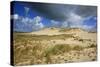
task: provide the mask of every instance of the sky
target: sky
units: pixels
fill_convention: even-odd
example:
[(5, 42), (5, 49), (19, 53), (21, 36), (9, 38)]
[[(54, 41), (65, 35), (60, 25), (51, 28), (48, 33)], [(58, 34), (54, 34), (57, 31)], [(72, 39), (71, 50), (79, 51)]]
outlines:
[(63, 4), (55, 4), (47, 3), (31, 2), (25, 2), (17, 1), (13, 1), (12, 4), (13, 5), (12, 9), (13, 11), (11, 13), (11, 18), (13, 21), (13, 25), (14, 23), (13, 27), (14, 31), (23, 32), (29, 32), (41, 30), (41, 29), (50, 27), (65, 28), (79, 28), (89, 31), (96, 31), (97, 29), (97, 7), (95, 6), (79, 5)]

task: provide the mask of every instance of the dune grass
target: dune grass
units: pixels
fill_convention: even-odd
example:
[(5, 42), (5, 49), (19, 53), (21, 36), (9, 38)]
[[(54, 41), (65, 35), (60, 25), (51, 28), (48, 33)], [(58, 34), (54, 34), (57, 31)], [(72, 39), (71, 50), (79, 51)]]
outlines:
[[(13, 46), (14, 50), (14, 64), (17, 65), (24, 65), (27, 63), (25, 63), (23, 62), (27, 62), (28, 63), (27, 64), (45, 64), (53, 63), (52, 61), (52, 57), (55, 56), (60, 55), (66, 53), (67, 53), (74, 50), (75, 51), (80, 51), (84, 49), (82, 46), (76, 45), (73, 47), (70, 46), (70, 44), (56, 44), (54, 40), (54, 45), (50, 46), (50, 45), (49, 43), (49, 47), (47, 43), (46, 45), (40, 42), (43, 40), (50, 40), (57, 39), (61, 39), (65, 38), (64, 39), (73, 37), (74, 36), (67, 34), (66, 36), (65, 34), (52, 36), (44, 35), (37, 35), (39, 36), (35, 35), (23, 35), (15, 34), (14, 37), (14, 48)], [(95, 46), (93, 43), (90, 47), (89, 45), (89, 48), (95, 47)], [(35, 41), (39, 41), (38, 43), (36, 42), (32, 42)], [(27, 61), (30, 61), (28, 62)]]
[(84, 49), (82, 46), (77, 45), (73, 47), (73, 51), (74, 50), (80, 51)]

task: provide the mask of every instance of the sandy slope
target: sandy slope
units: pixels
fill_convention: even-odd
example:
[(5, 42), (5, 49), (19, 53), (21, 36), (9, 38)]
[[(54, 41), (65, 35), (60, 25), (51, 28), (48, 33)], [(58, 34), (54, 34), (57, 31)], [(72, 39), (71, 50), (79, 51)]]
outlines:
[(29, 33), (31, 34), (42, 35), (58, 35), (63, 33), (59, 32), (59, 28), (53, 28), (55, 29), (48, 28), (38, 31)]
[(75, 28), (77, 29), (73, 29), (67, 30), (64, 32), (60, 32), (60, 29), (58, 28), (52, 28), (54, 29), (50, 28), (47, 28), (42, 30), (29, 33), (26, 34), (30, 34), (41, 35), (54, 35), (67, 34), (74, 34), (74, 36), (77, 36), (83, 39), (93, 39), (91, 40), (96, 41), (97, 40), (96, 35), (97, 37), (97, 33), (88, 33), (88, 32), (81, 29)]
[[(97, 33), (91, 33), (84, 30), (78, 28), (66, 29), (62, 32), (59, 31), (62, 29), (58, 28), (47, 28), (39, 31), (29, 33), (29, 34), (42, 35), (52, 35), (50, 36), (55, 35), (67, 34), (71, 34), (75, 37), (73, 38), (66, 38), (65, 36), (65, 39), (61, 39), (57, 38), (59, 39), (55, 39), (48, 41), (45, 40), (41, 42), (44, 42), (46, 44), (53, 44), (54, 40), (55, 42), (55, 44), (69, 44), (73, 46), (73, 44), (76, 45), (80, 45), (84, 47), (90, 46), (92, 44), (97, 45), (96, 41), (97, 43)], [(84, 41), (79, 41), (81, 39)]]

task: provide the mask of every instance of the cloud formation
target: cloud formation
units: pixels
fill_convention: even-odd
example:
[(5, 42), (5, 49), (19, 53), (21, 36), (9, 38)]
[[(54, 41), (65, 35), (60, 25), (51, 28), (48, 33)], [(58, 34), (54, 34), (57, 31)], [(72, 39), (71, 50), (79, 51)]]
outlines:
[(70, 27), (77, 27), (81, 25), (82, 25), (83, 21), (83, 18), (80, 16), (74, 13), (70, 13), (70, 14), (67, 20), (69, 23)]
[[(61, 23), (59, 27), (64, 28), (81, 28), (88, 31), (96, 31), (96, 29), (97, 23), (96, 25), (97, 21), (96, 23), (97, 18), (95, 17), (90, 16), (88, 17), (83, 17), (73, 12), (69, 13), (69, 15), (65, 21), (63, 22), (59, 22), (51, 20), (53, 21), (51, 22), (54, 27), (57, 27), (59, 23)], [(85, 24), (86, 22), (87, 20), (87, 23), (91, 23), (92, 25)], [(93, 21), (93, 25), (92, 23)]]
[[(87, 30), (96, 30), (97, 28), (97, 6), (80, 5), (62, 4), (58, 4), (44, 3), (38, 3), (34, 2), (36, 3), (22, 2), (16, 2), (14, 6), (19, 8), (14, 9), (15, 12), (12, 16), (12, 20), (13, 18), (15, 23), (16, 22), (14, 25), (15, 29), (20, 30), (28, 31), (32, 31), (39, 30), (46, 27), (52, 27), (67, 28), (81, 28)], [(18, 9), (20, 8), (20, 12)], [(15, 13), (17, 13), (18, 11), (18, 14)], [(21, 7), (19, 7), (20, 5)], [(22, 12), (23, 10), (23, 14)], [(24, 5), (21, 5), (22, 4)]]
[(41, 13), (46, 16), (46, 17), (51, 19), (63, 21), (66, 20), (69, 15), (70, 12), (74, 12), (76, 14), (83, 17), (92, 16), (97, 16), (97, 7), (95, 6), (82, 5), (78, 5), (64, 4), (55, 4), (47, 3), (49, 4), (43, 3), (36, 3), (36, 1), (33, 5), (33, 3), (26, 3), (24, 4), (28, 4), (32, 10), (35, 10), (39, 12), (40, 13)]
[(11, 20), (12, 19), (16, 20), (19, 19), (19, 15), (17, 14), (15, 14), (11, 16)]
[(33, 27), (32, 25), (33, 30), (38, 30), (43, 28), (44, 26), (42, 22), (42, 18), (39, 16), (37, 16), (33, 18)]
[(51, 26), (54, 27), (60, 27), (61, 26), (61, 22), (53, 20), (51, 20)]
[(14, 30), (17, 31), (27, 32), (39, 30), (43, 28), (44, 26), (42, 22), (42, 18), (39, 16), (34, 17), (33, 19), (26, 17), (22, 17), (17, 14), (15, 14), (14, 16), (13, 14), (14, 26)]

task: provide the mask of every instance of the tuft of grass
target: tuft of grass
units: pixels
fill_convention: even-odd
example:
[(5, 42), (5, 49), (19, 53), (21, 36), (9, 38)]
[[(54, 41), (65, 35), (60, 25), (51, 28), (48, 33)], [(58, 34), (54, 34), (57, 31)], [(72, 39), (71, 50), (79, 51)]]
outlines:
[(62, 53), (71, 51), (72, 47), (71, 49), (70, 45), (66, 44), (57, 44), (57, 45), (50, 47), (47, 49), (46, 49), (44, 53), (45, 53), (46, 61), (46, 63), (51, 63), (52, 62), (51, 57), (53, 55), (57, 55), (62, 54)]
[(84, 40), (83, 39), (79, 39), (79, 41), (83, 42)]
[(70, 45), (66, 44), (60, 44), (56, 45), (50, 48), (49, 47), (47, 51), (46, 49), (46, 53), (48, 54), (52, 54), (55, 55), (60, 54), (65, 52), (69, 52), (71, 49)]
[(73, 49), (74, 50), (80, 51), (83, 50), (83, 47), (78, 45), (76, 46), (74, 46)]

